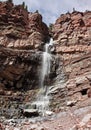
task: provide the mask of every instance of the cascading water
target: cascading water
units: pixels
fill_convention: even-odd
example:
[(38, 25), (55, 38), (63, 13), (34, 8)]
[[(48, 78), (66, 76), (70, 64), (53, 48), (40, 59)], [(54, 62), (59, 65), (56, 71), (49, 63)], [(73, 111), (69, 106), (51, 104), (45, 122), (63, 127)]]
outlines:
[(51, 55), (49, 49), (50, 44), (51, 43), (45, 45), (45, 52), (43, 52), (42, 65), (41, 78), (41, 88), (45, 88), (44, 87), (45, 78), (48, 77), (49, 73), (50, 75), (50, 66), (51, 62), (50, 64), (51, 59)]
[(47, 113), (45, 112), (49, 110), (49, 99), (48, 92), (48, 88), (46, 84), (48, 78), (49, 78), (51, 63), (51, 59), (52, 57), (50, 51), (50, 46), (54, 45), (53, 44), (53, 40), (51, 39), (50, 38), (50, 42), (46, 44), (45, 45), (45, 46), (42, 59), (42, 67), (41, 71), (40, 84), (41, 87), (39, 93), (38, 94), (37, 101), (33, 104), (36, 104), (36, 108), (40, 111), (38, 112), (41, 112), (43, 116)]

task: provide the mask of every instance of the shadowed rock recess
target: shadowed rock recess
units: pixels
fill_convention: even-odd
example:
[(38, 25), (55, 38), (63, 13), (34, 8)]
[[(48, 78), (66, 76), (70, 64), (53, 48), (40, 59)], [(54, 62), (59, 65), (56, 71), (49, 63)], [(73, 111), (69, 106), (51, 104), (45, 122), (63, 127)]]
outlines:
[[(54, 25), (53, 23), (50, 33), (46, 24), (42, 22), (42, 17), (37, 11), (34, 13), (30, 13), (21, 5), (15, 5), (11, 2), (0, 2), (0, 116), (5, 116), (5, 118), (24, 118), (22, 111), (27, 105), (31, 104), (32, 101), (36, 99), (37, 94), (40, 87), (42, 59), (44, 49), (44, 45), (49, 42), (50, 38), (50, 34), (54, 41), (53, 47), (50, 49), (51, 55), (51, 67), (50, 74), (45, 79), (44, 83), (49, 89), (48, 93), (50, 97), (50, 109), (54, 112), (58, 112), (73, 109), (71, 110), (76, 110), (81, 111), (78, 110), (86, 107), (87, 113), (89, 111), (88, 109), (91, 104), (91, 11), (81, 12), (75, 11), (71, 13), (62, 14), (56, 21)], [(80, 130), (77, 124), (74, 128), (69, 126), (68, 129), (65, 128), (65, 123), (62, 130), (67, 130), (70, 128), (76, 129), (76, 127)], [(83, 113), (82, 111), (81, 118), (82, 118)], [(70, 120), (69, 116), (67, 120)], [(86, 123), (83, 127), (85, 128)], [(61, 130), (60, 127), (58, 130)]]

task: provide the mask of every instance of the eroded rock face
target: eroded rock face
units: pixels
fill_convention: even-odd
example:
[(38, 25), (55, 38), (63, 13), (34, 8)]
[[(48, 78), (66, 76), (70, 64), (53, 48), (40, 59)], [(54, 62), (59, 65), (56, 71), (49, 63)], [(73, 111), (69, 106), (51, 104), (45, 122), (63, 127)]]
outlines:
[(42, 22), (42, 16), (38, 13), (37, 12), (33, 13), (28, 13), (26, 9), (24, 9), (22, 5), (18, 5), (16, 6), (12, 4), (14, 3), (6, 2), (0, 2), (0, 45), (7, 47), (9, 47), (21, 49), (39, 49), (42, 43), (48, 41), (49, 35), (48, 27), (47, 27), (45, 23)]
[[(42, 62), (43, 52), (39, 51), (29, 50), (23, 50), (13, 49), (1, 47), (0, 50), (0, 89), (0, 96), (1, 94), (0, 103), (0, 116), (4, 116), (7, 118), (13, 118), (11, 117), (19, 118), (23, 115), (21, 110), (19, 107), (22, 103), (23, 107), (27, 102), (31, 102), (30, 103), (35, 99), (36, 99), (38, 91), (40, 87), (41, 79), (41, 68)], [(56, 72), (58, 68), (58, 64), (56, 63), (57, 59), (58, 58), (53, 55), (52, 54), (51, 65), (51, 72), (48, 78), (44, 79), (47, 80), (44, 84), (48, 87), (54, 83), (56, 78), (58, 74)], [(58, 79), (59, 81), (59, 76)], [(10, 113), (12, 114), (9, 114)]]
[(91, 39), (90, 34), (91, 36), (91, 21), (90, 23), (91, 12), (89, 11), (83, 13), (81, 12), (74, 11), (73, 13), (69, 13), (61, 15), (56, 21), (56, 22), (53, 27), (53, 37), (56, 41), (57, 39), (57, 43), (61, 43), (61, 45), (68, 45), (66, 46), (75, 45), (79, 45), (77, 44), (84, 45), (90, 45)]
[[(1, 108), (3, 109), (4, 107), (7, 114), (7, 109), (11, 108), (12, 105), (11, 98), (15, 104), (16, 99), (18, 103), (30, 102), (35, 95), (35, 93), (31, 94), (30, 90), (37, 88), (39, 88), (40, 77), (42, 61), (42, 57), (43, 53), (41, 50), (43, 50), (43, 46), (49, 38), (49, 32), (47, 27), (42, 21), (42, 16), (37, 12), (33, 13), (29, 13), (21, 6), (15, 6), (11, 3), (4, 2), (0, 2), (0, 19), (1, 17), (0, 26), (0, 64), (1, 68), (0, 69), (0, 95), (5, 96), (5, 103), (0, 99), (0, 105), (6, 104)], [(83, 13), (75, 11), (72, 13), (68, 13), (59, 17), (53, 27), (52, 33), (54, 41), (54, 49), (52, 50), (51, 69), (50, 75), (48, 75), (49, 80), (45, 82), (47, 86), (51, 86), (49, 90), (49, 94), (51, 95), (51, 102), (50, 106), (54, 112), (55, 111), (64, 110), (64, 107), (70, 107), (77, 106), (78, 108), (90, 105), (91, 89), (91, 31), (91, 12), (89, 11)], [(13, 92), (12, 90), (28, 90), (26, 94), (22, 93), (18, 94)], [(1, 111), (0, 115), (4, 115), (5, 113)], [(14, 108), (19, 108), (19, 106), (14, 106)], [(14, 114), (12, 114), (11, 117), (12, 118)], [(11, 106), (8, 105), (10, 102)], [(16, 95), (13, 97), (14, 93)], [(17, 116), (19, 113), (17, 111)], [(16, 109), (11, 109), (14, 110)]]
[[(41, 77), (41, 68), (42, 62), (43, 52), (39, 51), (27, 50), (21, 50), (5, 48), (1, 47), (0, 50), (0, 67), (1, 65), (0, 72), (0, 85), (1, 87), (5, 86), (7, 88), (11, 88), (20, 89), (22, 88), (26, 90), (29, 89), (39, 88)], [(49, 79), (49, 81), (46, 82), (49, 84), (51, 84), (50, 80), (51, 80), (55, 78), (57, 74), (56, 75), (56, 71), (58, 68), (56, 61), (57, 61), (57, 56), (56, 58), (53, 54), (51, 61), (51, 71)]]
[[(90, 32), (91, 26), (90, 18), (91, 16), (91, 12), (89, 11), (83, 13), (81, 12), (74, 11), (73, 13), (68, 13), (61, 16), (56, 20), (56, 22), (53, 27), (53, 37), (55, 41), (56, 51), (58, 54), (62, 56), (63, 60), (64, 71), (65, 71), (68, 81), (63, 84), (59, 84), (58, 93), (56, 92), (54, 100), (55, 100), (56, 104), (55, 102), (54, 106), (57, 105), (57, 107), (61, 109), (62, 106), (67, 105), (71, 107), (74, 106), (82, 107), (83, 106), (89, 105), (88, 101), (86, 102), (83, 101), (88, 99), (90, 98), (91, 78), (91, 44), (90, 46), (91, 38), (91, 30)], [(57, 98), (57, 102), (56, 100)]]
[[(26, 86), (25, 89), (27, 89), (26, 87), (30, 86), (31, 89), (32, 86), (31, 85), (36, 83), (34, 83), (35, 81), (33, 80), (36, 80), (38, 86), (38, 73), (40, 72), (36, 71), (39, 69), (37, 69), (38, 67), (41, 63), (41, 55), (38, 53), (37, 55), (36, 52), (26, 51), (19, 51), (17, 50), (15, 51), (11, 49), (12, 50), (5, 49), (7, 48), (3, 48), (1, 49), (0, 50), (0, 57), (1, 55), (0, 59), (1, 63), (0, 61), (1, 68), (0, 71), (1, 71), (0, 75), (0, 79), (1, 83), (5, 85), (6, 87), (11, 88), (13, 87), (18, 88), (18, 89), (23, 87)], [(37, 85), (35, 85), (33, 85), (35, 86)], [(27, 83), (24, 83), (25, 82)]]
[[(5, 116), (6, 118), (10, 118), (14, 117), (19, 118), (21, 114), (19, 107), (19, 105), (24, 103), (25, 102), (31, 102), (31, 98), (32, 99), (36, 97), (36, 92), (33, 92), (37, 91), (39, 91), (34, 89), (39, 88), (41, 71), (42, 59), (43, 52), (38, 50), (43, 50), (43, 47), (45, 43), (49, 40), (49, 32), (48, 28), (45, 23), (42, 22), (42, 16), (37, 12), (33, 13), (29, 13), (22, 5), (15, 5), (11, 2), (0, 2), (0, 67), (0, 96), (1, 94), (0, 103), (0, 116)], [(56, 73), (56, 71), (54, 72), (53, 68), (51, 71), (52, 73)], [(56, 65), (54, 62), (56, 60), (52, 60), (52, 62)], [(9, 116), (8, 112), (9, 113), (11, 114)], [(49, 79), (53, 79), (52, 77)], [(33, 90), (34, 90), (34, 91), (30, 92)]]

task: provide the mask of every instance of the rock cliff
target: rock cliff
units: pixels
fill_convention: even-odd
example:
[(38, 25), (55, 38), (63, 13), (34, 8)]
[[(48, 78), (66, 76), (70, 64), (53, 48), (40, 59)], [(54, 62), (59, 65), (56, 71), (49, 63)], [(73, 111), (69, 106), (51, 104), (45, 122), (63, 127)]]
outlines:
[(69, 106), (76, 106), (80, 107), (88, 105), (90, 105), (89, 100), (90, 102), (90, 98), (87, 97), (91, 97), (90, 93), (91, 93), (90, 89), (91, 89), (91, 47), (91, 11), (87, 11), (83, 13), (82, 12), (74, 11), (74, 12), (61, 15), (56, 21), (52, 28), (53, 40), (54, 38), (56, 48), (56, 52), (57, 54), (62, 56), (63, 60), (64, 71), (65, 71), (67, 78), (67, 83), (66, 81), (64, 85), (59, 85), (60, 91), (60, 93), (58, 88), (58, 93), (60, 94), (56, 94), (55, 99), (58, 99), (58, 101), (56, 101), (56, 105), (60, 108), (64, 102)]
[[(21, 5), (15, 5), (11, 2), (0, 2), (0, 67), (0, 93), (1, 97), (0, 98), (0, 109), (1, 109), (0, 113), (1, 117), (3, 115), (7, 118), (12, 118), (12, 116), (20, 117), (20, 112), (21, 114), (19, 107), (20, 104), (29, 102), (34, 98), (36, 98), (36, 88), (38, 89), (40, 87), (40, 83), (41, 77), (40, 79), (41, 73), (41, 69), (43, 53), (44, 44), (49, 41), (50, 36), (49, 34), (49, 30), (47, 26), (42, 20), (42, 16), (37, 11), (34, 13), (30, 13)], [(49, 80), (46, 84), (50, 85), (51, 84), (51, 80), (53, 81), (56, 76), (56, 71), (58, 68), (56, 62), (56, 58), (53, 54), (52, 58), (53, 57), (51, 61), (52, 63), (51, 68), (51, 72)], [(8, 112), (9, 110), (13, 112)]]
[[(42, 46), (46, 43), (44, 42), (49, 40), (49, 32), (48, 28), (45, 23), (42, 22), (42, 17), (38, 12), (32, 13), (28, 13), (28, 11), (21, 5), (14, 5), (13, 3), (9, 2), (0, 2), (0, 63), (1, 67), (0, 80), (1, 86), (4, 85), (7, 87), (21, 88), (25, 86), (24, 83), (26, 79), (26, 86), (28, 87), (30, 85), (36, 86), (34, 82), (36, 82), (37, 80), (37, 84), (38, 86), (38, 72), (39, 74), (37, 67), (40, 66), (41, 66), (42, 52), (38, 52), (43, 48)], [(30, 78), (28, 80), (28, 77), (32, 77)], [(34, 69), (34, 74), (33, 72)], [(37, 79), (36, 77), (37, 74)], [(30, 80), (31, 78), (31, 82)], [(27, 85), (28, 82), (28, 86)]]
[[(49, 30), (45, 23), (43, 23), (41, 15), (37, 12), (33, 13), (29, 13), (22, 5), (17, 5), (17, 6), (10, 2), (0, 2), (0, 67), (0, 96), (1, 94), (0, 101), (0, 115), (4, 115), (8, 118), (12, 118), (14, 116), (21, 117), (20, 112), (15, 110), (20, 108), (20, 104), (30, 102), (35, 97), (37, 89), (35, 88), (39, 88), (40, 77), (42, 60), (43, 50), (44, 44), (49, 41)], [(54, 40), (54, 48), (52, 48), (51, 71), (49, 77), (49, 81), (45, 83), (50, 86), (49, 90), (49, 94), (53, 97), (50, 99), (51, 103), (50, 106), (53, 111), (58, 111), (63, 110), (68, 107), (74, 107), (79, 108), (91, 105), (90, 103), (91, 101), (90, 96), (91, 98), (91, 12), (87, 11), (83, 13), (82, 12), (74, 11), (74, 12), (61, 15), (56, 21), (52, 28), (51, 34)], [(12, 112), (10, 116), (9, 112), (10, 109)]]
[(14, 5), (13, 3), (7, 2), (0, 2), (0, 45), (1, 45), (5, 47), (15, 48), (22, 49), (32, 49), (39, 48), (39, 46), (46, 41), (48, 41), (49, 35), (48, 27), (47, 27), (45, 23), (42, 22), (42, 17), (38, 12), (32, 13), (28, 13), (28, 11), (21, 5)]
[[(47, 26), (42, 20), (42, 16), (37, 11), (34, 13), (30, 13), (22, 6), (24, 5), (15, 5), (11, 2), (5, 1), (7, 2), (0, 2), (0, 48), (0, 58), (1, 72), (0, 76), (1, 86), (3, 86), (11, 88), (21, 88), (25, 86), (24, 83), (26, 80), (27, 87), (32, 85), (33, 86), (37, 87), (38, 85), (39, 80), (38, 75), (40, 73), (42, 56), (44, 45), (45, 43), (49, 41), (50, 37), (49, 30)], [(59, 63), (62, 61), (62, 59), (56, 62), (56, 60), (58, 60), (58, 56), (54, 56), (56, 52), (55, 49), (54, 47), (53, 50), (51, 50), (52, 53), (54, 58), (51, 62), (53, 63), (54, 67), (51, 69), (52, 71), (50, 75), (50, 77), (54, 77), (58, 78), (53, 80), (56, 81), (61, 78), (59, 76), (62, 72), (61, 67), (63, 66)], [(58, 66), (60, 69), (61, 71), (57, 72)], [(58, 64), (59, 64), (61, 65), (59, 66)], [(35, 69), (36, 67), (36, 71)], [(29, 76), (29, 80), (28, 78)]]
[(65, 46), (64, 45), (68, 46), (73, 45), (90, 45), (91, 41), (91, 36), (90, 38), (91, 32), (91, 12), (89, 11), (84, 12), (84, 13), (76, 11), (73, 11), (75, 12), (64, 14), (62, 14), (56, 21), (56, 22), (53, 27), (53, 37), (56, 41), (57, 39), (57, 43), (61, 43), (61, 45)]

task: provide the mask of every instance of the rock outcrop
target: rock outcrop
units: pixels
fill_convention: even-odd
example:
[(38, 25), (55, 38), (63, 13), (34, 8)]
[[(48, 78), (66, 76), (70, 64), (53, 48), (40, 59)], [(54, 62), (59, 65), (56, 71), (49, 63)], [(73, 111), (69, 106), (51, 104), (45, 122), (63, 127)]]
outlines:
[(53, 27), (53, 37), (56, 41), (57, 39), (57, 43), (61, 43), (61, 45), (65, 46), (64, 45), (68, 46), (73, 45), (90, 45), (91, 43), (91, 29), (90, 31), (91, 27), (91, 12), (89, 11), (83, 12), (85, 13), (74, 11), (73, 13), (69, 13), (61, 15), (56, 21), (56, 22)]
[[(27, 86), (27, 87), (30, 86), (33, 84), (37, 84), (38, 87), (38, 83), (39, 81), (38, 76), (40, 69), (41, 63), (42, 57), (42, 52), (39, 52), (39, 50), (43, 49), (43, 45), (46, 43), (44, 42), (49, 40), (49, 32), (48, 28), (46, 24), (42, 22), (42, 16), (37, 12), (33, 13), (29, 13), (23, 6), (24, 5), (15, 5), (11, 2), (8, 1), (4, 2), (0, 2), (0, 67), (1, 65), (0, 72), (1, 70), (0, 77), (0, 81), (1, 85), (0, 86), (3, 86), (3, 82), (5, 86), (10, 88), (14, 87), (15, 88), (22, 88), (22, 86)], [(35, 80), (38, 82), (34, 83), (34, 79)], [(23, 82), (26, 82), (26, 85), (24, 85), (25, 83)], [(33, 85), (33, 86), (37, 86), (36, 85)], [(38, 69), (39, 67), (39, 71)]]
[(14, 5), (13, 3), (9, 2), (0, 2), (0, 45), (4, 46), (5, 47), (15, 48), (22, 49), (39, 49), (40, 46), (46, 41), (48, 41), (49, 35), (48, 27), (47, 27), (45, 23), (42, 22), (42, 17), (38, 12), (32, 13), (28, 13), (28, 11), (21, 5)]
[[(56, 49), (56, 53), (58, 53), (63, 59), (63, 61), (64, 71), (67, 77), (67, 82), (64, 83), (66, 84), (59, 84), (58, 93), (56, 91), (55, 97), (54, 99), (56, 103), (54, 105), (61, 109), (61, 105), (62, 107), (64, 104), (71, 107), (74, 106), (82, 107), (83, 106), (90, 105), (90, 103), (88, 101), (90, 96), (91, 82), (91, 11), (87, 11), (83, 13), (81, 12), (73, 11), (75, 12), (65, 14), (60, 16), (56, 21), (56, 22), (53, 26), (52, 32), (55, 43)], [(57, 98), (57, 102), (56, 100)]]
[[(39, 88), (40, 77), (42, 60), (43, 51), (43, 46), (49, 39), (49, 30), (45, 23), (42, 22), (42, 16), (38, 12), (32, 13), (27, 12), (21, 4), (16, 6), (10, 2), (0, 2), (0, 67), (0, 95), (2, 95), (0, 98), (0, 116), (5, 115), (6, 113), (6, 117), (12, 118), (14, 116), (16, 109), (19, 110), (20, 104), (28, 102), (31, 102), (32, 98), (35, 98), (36, 92), (35, 88)], [(54, 41), (54, 46), (51, 51), (52, 55), (51, 62), (51, 71), (49, 75), (48, 80), (45, 84), (50, 87), (49, 90), (49, 94), (53, 98), (50, 98), (51, 103), (50, 106), (53, 111), (57, 111), (64, 110), (65, 107), (72, 107), (79, 108), (84, 107), (91, 105), (90, 101), (91, 93), (91, 12), (87, 11), (83, 13), (75, 11), (73, 12), (62, 15), (57, 19), (55, 24), (53, 25), (51, 34), (52, 34)], [(21, 116), (18, 110), (16, 115), (19, 119)], [(7, 113), (10, 113), (10, 110), (12, 110), (12, 115), (8, 115)], [(12, 106), (13, 103), (13, 108)]]
[[(30, 102), (31, 98), (32, 99), (36, 97), (30, 94), (36, 94), (36, 90), (33, 89), (39, 88), (40, 79), (39, 76), (41, 72), (42, 57), (43, 53), (41, 50), (43, 49), (43, 44), (44, 46), (45, 42), (49, 41), (49, 30), (46, 24), (42, 22), (42, 16), (37, 12), (33, 13), (29, 13), (23, 6), (24, 5), (15, 5), (11, 2), (8, 1), (4, 2), (0, 2), (0, 67), (0, 93), (1, 97), (0, 98), (0, 116), (4, 116), (7, 118), (11, 118), (16, 115), (17, 119), (20, 115), (19, 103)], [(32, 92), (32, 88), (34, 91), (35, 92)], [(51, 61), (54, 62), (54, 60)], [(53, 63), (55, 64), (54, 66), (57, 64)]]

